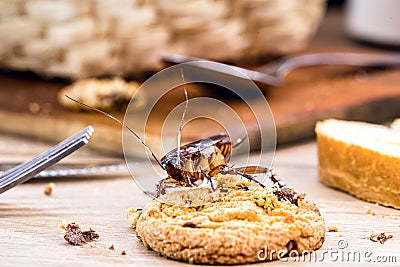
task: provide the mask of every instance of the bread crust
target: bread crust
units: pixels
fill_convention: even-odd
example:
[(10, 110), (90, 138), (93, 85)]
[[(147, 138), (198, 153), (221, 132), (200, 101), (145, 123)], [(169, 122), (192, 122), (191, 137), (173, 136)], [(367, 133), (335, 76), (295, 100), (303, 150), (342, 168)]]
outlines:
[(318, 122), (316, 127), (319, 167), (319, 175), (322, 182), (328, 186), (342, 190), (364, 200), (400, 209), (400, 158), (392, 155), (386, 155), (380, 152), (334, 138), (333, 136), (327, 135), (324, 131), (325, 122)]
[(212, 203), (199, 207), (184, 207), (162, 203), (156, 199), (149, 203), (140, 214), (132, 210), (128, 213), (128, 217), (136, 231), (138, 237), (148, 247), (166, 257), (191, 263), (214, 264), (240, 264), (277, 259), (291, 250), (296, 250), (299, 254), (307, 250), (315, 250), (322, 246), (325, 234), (325, 222), (315, 204), (310, 204), (304, 199), (298, 201), (298, 205), (293, 204), (286, 200), (278, 200), (276, 196), (269, 191), (260, 187), (254, 190), (238, 189), (232, 189), (222, 198)]

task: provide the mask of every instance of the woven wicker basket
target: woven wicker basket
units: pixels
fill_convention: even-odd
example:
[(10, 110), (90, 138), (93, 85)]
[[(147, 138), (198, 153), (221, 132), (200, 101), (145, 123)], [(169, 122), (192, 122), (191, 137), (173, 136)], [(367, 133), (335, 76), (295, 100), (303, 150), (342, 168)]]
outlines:
[(152, 71), (160, 69), (160, 54), (166, 52), (178, 53), (216, 60), (228, 60), (274, 54), (283, 54), (295, 51), (305, 46), (315, 31), (324, 12), (325, 0), (218, 0), (89, 0), (1, 0), (0, 5), (0, 67), (5, 69), (28, 70), (51, 77), (63, 77), (72, 79), (108, 75), (128, 75), (145, 71)]

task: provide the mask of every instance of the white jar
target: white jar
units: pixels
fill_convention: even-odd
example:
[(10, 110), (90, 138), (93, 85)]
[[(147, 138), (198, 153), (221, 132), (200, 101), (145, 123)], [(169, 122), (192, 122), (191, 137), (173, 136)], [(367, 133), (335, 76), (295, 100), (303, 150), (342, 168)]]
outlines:
[(400, 46), (400, 0), (348, 0), (346, 8), (346, 29), (349, 35), (357, 39), (384, 45)]

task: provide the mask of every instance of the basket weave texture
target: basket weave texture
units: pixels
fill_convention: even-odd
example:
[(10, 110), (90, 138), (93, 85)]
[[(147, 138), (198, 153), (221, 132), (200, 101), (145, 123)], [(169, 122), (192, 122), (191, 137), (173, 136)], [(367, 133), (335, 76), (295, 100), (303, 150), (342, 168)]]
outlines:
[(307, 44), (315, 31), (324, 12), (325, 0), (155, 0), (0, 0), (0, 67), (4, 69), (27, 70), (51, 77), (62, 77), (72, 79), (109, 75), (128, 75), (148, 71), (158, 70), (161, 66), (160, 57), (162, 53), (177, 53), (217, 60), (234, 60), (274, 54), (286, 54), (302, 48)]

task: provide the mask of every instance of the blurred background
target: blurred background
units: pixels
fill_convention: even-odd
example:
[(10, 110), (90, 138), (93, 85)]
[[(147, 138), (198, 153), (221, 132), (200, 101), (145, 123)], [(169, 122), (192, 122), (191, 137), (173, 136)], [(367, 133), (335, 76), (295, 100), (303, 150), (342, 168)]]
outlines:
[(175, 0), (171, 1), (157, 0), (82, 0), (2, 0), (1, 4), (0, 41), (1, 39), (0, 57), (3, 68), (32, 71), (48, 77), (63, 77), (73, 79), (94, 76), (136, 74), (145, 71), (155, 71), (162, 67), (160, 58), (163, 53), (176, 53), (216, 60), (231, 61), (243, 59), (255, 59), (260, 56), (280, 55), (296, 51), (305, 47), (314, 35), (325, 13), (326, 0), (287, 1), (267, 0), (246, 0), (242, 1), (220, 0), (199, 0), (193, 1)]
[[(307, 0), (303, 1), (259, 0), (198, 0), (194, 1), (174, 0), (170, 1), (156, 0), (119, 0), (115, 1), (103, 0), (1, 0), (0, 5), (0, 61), (2, 69), (9, 69), (34, 72), (47, 77), (61, 77), (69, 79), (109, 75), (129, 75), (162, 69), (161, 55), (165, 53), (175, 53), (222, 61), (234, 62), (259, 63), (268, 58), (305, 50), (313, 42), (336, 32), (346, 32), (346, 37), (384, 45), (399, 45), (397, 29), (398, 18), (395, 13), (398, 7), (395, 0), (376, 1), (372, 0), (363, 1), (351, 0), (347, 1)], [(336, 18), (332, 23), (326, 22), (331, 12)], [(331, 39), (338, 38), (338, 35), (330, 35)]]

